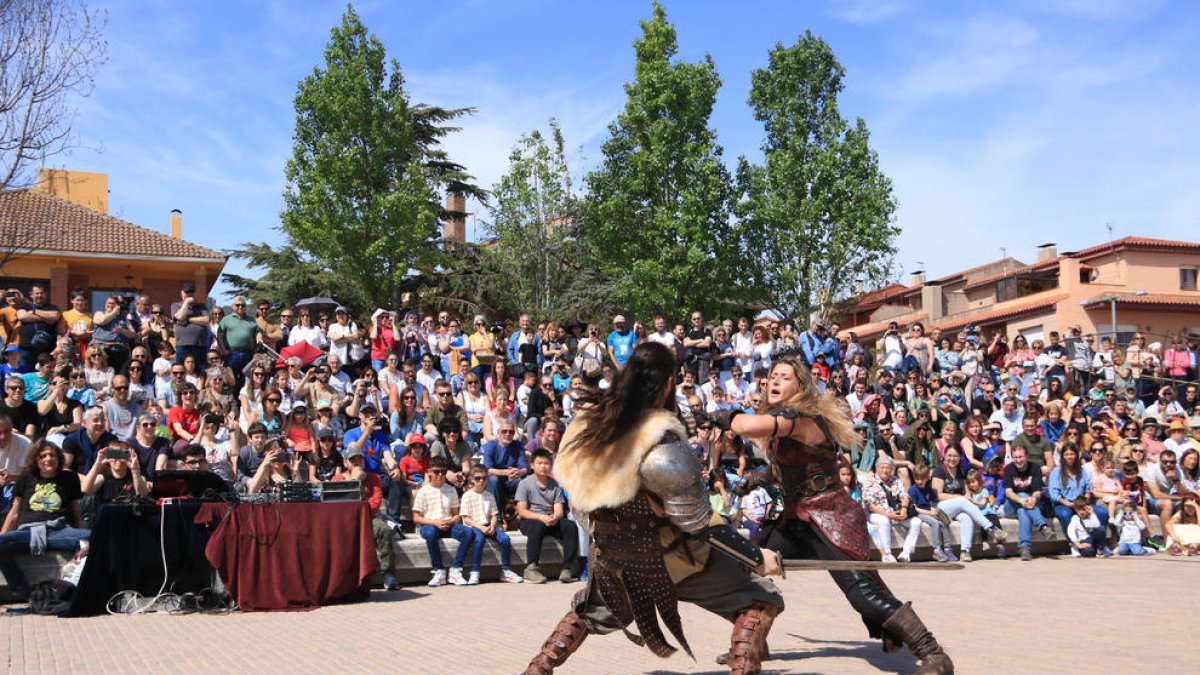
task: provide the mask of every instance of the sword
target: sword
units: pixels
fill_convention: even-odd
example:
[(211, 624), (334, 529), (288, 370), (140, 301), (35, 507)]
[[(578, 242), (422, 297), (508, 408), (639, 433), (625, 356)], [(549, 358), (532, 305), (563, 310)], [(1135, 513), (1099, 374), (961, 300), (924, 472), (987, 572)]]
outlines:
[(951, 571), (964, 569), (964, 565), (960, 563), (907, 563), (903, 562), (889, 563), (876, 561), (832, 560), (806, 559), (783, 559), (780, 564), (784, 570), (807, 571), (858, 571), (863, 570), (886, 571), (898, 570), (909, 571), (915, 570), (932, 571)]

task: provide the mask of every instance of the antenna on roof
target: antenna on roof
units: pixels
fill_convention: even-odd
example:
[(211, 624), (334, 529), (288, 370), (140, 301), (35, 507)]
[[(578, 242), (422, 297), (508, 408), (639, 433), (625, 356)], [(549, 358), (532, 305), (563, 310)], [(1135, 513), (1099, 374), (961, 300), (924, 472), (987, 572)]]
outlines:
[(1001, 253), (1002, 273), (1007, 272), (1007, 258), (1008, 260), (1007, 252), (1007, 248), (1002, 246), (1000, 249)]

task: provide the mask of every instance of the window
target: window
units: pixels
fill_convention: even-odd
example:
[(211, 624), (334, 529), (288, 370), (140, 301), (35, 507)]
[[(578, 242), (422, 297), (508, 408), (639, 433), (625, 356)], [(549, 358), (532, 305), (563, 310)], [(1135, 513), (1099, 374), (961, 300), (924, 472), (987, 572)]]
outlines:
[(1180, 282), (1180, 290), (1197, 290), (1197, 268), (1180, 268), (1179, 272)]
[(99, 311), (103, 309), (107, 298), (113, 295), (120, 295), (125, 297), (129, 305), (132, 306), (133, 302), (136, 298), (137, 292), (129, 292), (117, 289), (94, 289), (89, 289), (90, 293), (90, 300), (93, 311)]

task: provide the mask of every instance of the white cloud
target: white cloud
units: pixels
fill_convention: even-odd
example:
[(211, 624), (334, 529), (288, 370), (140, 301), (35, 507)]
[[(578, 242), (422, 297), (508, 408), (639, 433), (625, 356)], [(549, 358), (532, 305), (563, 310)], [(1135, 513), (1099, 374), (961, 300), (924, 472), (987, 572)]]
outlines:
[(905, 9), (905, 3), (901, 0), (834, 0), (828, 11), (832, 16), (851, 23), (862, 24), (877, 23), (894, 17)]

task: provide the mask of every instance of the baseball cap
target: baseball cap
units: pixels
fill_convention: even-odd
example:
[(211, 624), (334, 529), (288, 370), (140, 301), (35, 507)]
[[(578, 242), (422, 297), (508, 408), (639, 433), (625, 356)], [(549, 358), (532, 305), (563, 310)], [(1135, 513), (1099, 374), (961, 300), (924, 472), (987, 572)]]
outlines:
[(424, 446), (427, 446), (426, 440), (423, 434), (413, 432), (406, 439), (405, 446), (410, 446), (417, 444)]
[(356, 447), (352, 446), (344, 450), (342, 454), (344, 459), (349, 459), (355, 457), (361, 457), (364, 455), (363, 451), (361, 447)]
[(348, 311), (346, 307), (338, 305), (335, 309), (335, 314), (340, 313), (348, 313)]
[(374, 403), (368, 401), (359, 405), (359, 411), (364, 412), (368, 410), (377, 411), (377, 409)]
[(333, 429), (329, 427), (325, 427), (317, 432), (317, 438), (336, 438), (336, 433)]
[(627, 323), (625, 316), (619, 314), (614, 316), (612, 321), (613, 325), (621, 323)]
[(195, 293), (196, 289), (195, 283), (191, 282), (184, 282), (181, 286), (181, 290), (186, 293)]

